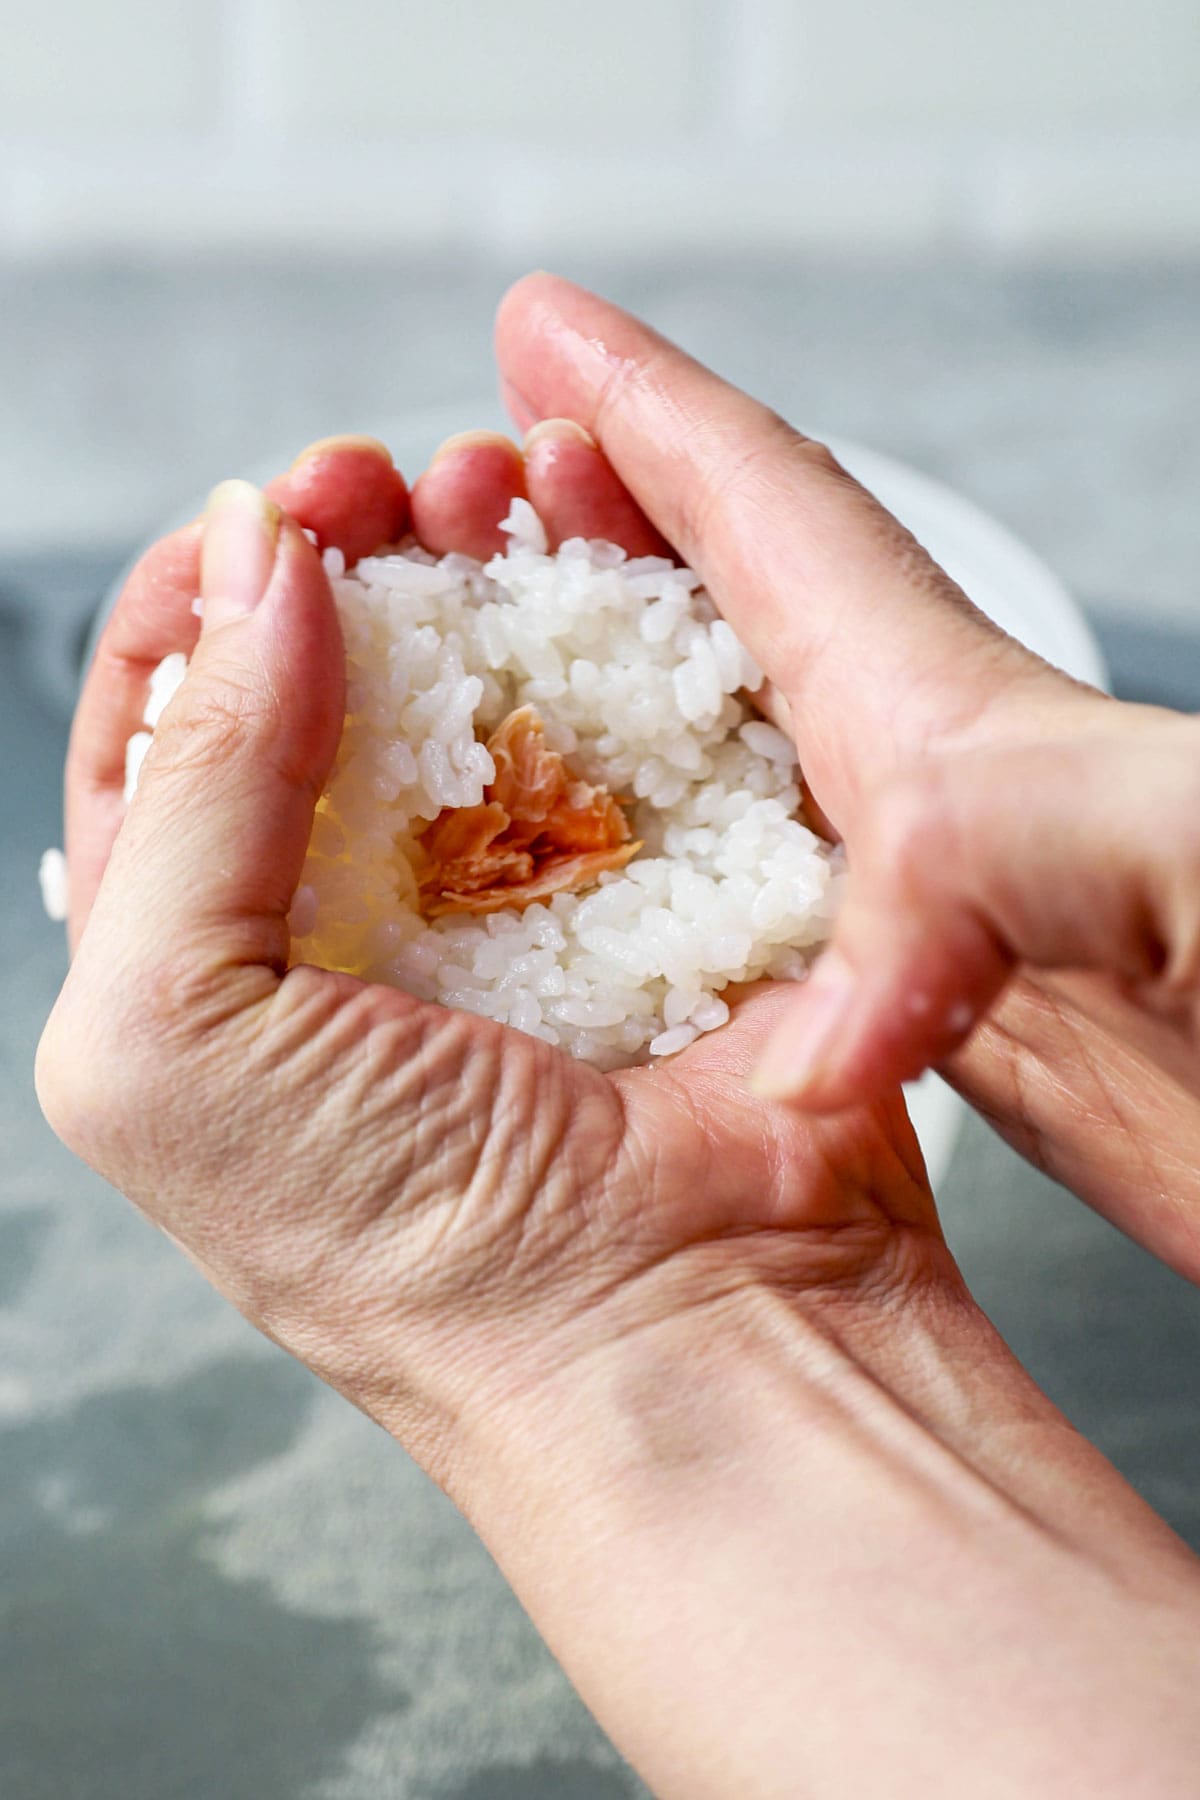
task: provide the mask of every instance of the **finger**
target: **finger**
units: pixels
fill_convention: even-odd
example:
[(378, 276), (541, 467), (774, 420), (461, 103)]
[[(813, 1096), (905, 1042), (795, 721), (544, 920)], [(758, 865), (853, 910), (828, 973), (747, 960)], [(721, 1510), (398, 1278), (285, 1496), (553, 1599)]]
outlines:
[(401, 474), (394, 468), (388, 448), (374, 438), (346, 435), (320, 440), (308, 446), (287, 471), (267, 484), (266, 495), (316, 535), (320, 549), (332, 546), (342, 550), (348, 565), (382, 546), (397, 542), (409, 528), (410, 512), (408, 488)]
[(629, 1122), (652, 1141), (671, 1134), (661, 1117), (663, 1105), (677, 1104), (721, 1144), (700, 1182), (680, 1190), (693, 1229), (703, 1208), (705, 1230), (715, 1237), (745, 1221), (745, 1167), (763, 1157), (763, 1144), (771, 1140), (773, 1166), (806, 1169), (802, 1204), (776, 1220), (781, 1230), (793, 1231), (898, 1218), (938, 1230), (922, 1157), (898, 1087), (872, 1108), (857, 1108), (833, 1118), (817, 1118), (789, 1109), (760, 1104), (746, 1094), (746, 1080), (789, 1006), (791, 983), (763, 981), (722, 991), (731, 1015), (722, 1028), (705, 1033), (682, 1052), (651, 1069), (629, 1070), (611, 1078), (625, 1093)]
[(549, 419), (536, 424), (523, 440), (527, 494), (554, 545), (571, 538), (602, 539), (620, 545), (631, 557), (672, 555), (669, 546), (619, 480), (593, 438), (571, 419)]
[(1027, 726), (1031, 695), (1044, 689), (1058, 702), (1072, 686), (989, 624), (905, 530), (830, 455), (622, 310), (554, 276), (532, 275), (516, 285), (499, 308), (496, 337), (501, 375), (518, 418), (570, 415), (595, 435), (618, 476), (666, 539), (702, 574), (716, 602), (792, 706), (803, 763), (822, 806), (838, 824), (859, 788), (934, 740), (974, 734), (985, 711), (989, 732), (1000, 733), (1002, 711)]
[[(78, 942), (125, 813), (125, 762), (128, 739), (141, 728), (152, 672), (165, 657), (176, 652), (190, 654), (200, 630), (193, 606), (199, 593), (201, 520), (152, 545), (130, 574), (102, 634), (83, 687), (72, 730), (65, 775), (65, 841), (69, 889), (68, 937), (72, 947)], [(269, 493), (323, 544), (340, 547), (349, 559), (402, 535), (408, 524), (408, 493), (385, 447), (372, 439), (345, 437), (322, 440), (305, 449), (287, 473), (270, 484)]]
[(1155, 1014), (1135, 1007), (1117, 985), (1086, 974), (1052, 975), (1036, 972), (1017, 975), (965, 1046), (940, 1072), (1019, 1153), (1086, 1201), (1120, 1229), (1193, 1282), (1200, 1281), (1200, 1169), (1195, 1152), (1200, 1136), (1200, 1073), (1192, 1041)]
[[(552, 545), (576, 537), (604, 539), (624, 547), (631, 557), (650, 555), (675, 558), (673, 550), (625, 489), (591, 435), (571, 419), (548, 419), (533, 425), (523, 440), (528, 497), (542, 520)], [(761, 713), (789, 736), (795, 736), (790, 707), (784, 694), (768, 680), (750, 698)], [(830, 836), (830, 825), (809, 795), (805, 797), (806, 813), (814, 828)]]
[(65, 843), (69, 889), (68, 935), (73, 948), (82, 932), (124, 814), (126, 742), (142, 725), (150, 678), (158, 663), (174, 652), (190, 653), (199, 634), (199, 620), (192, 608), (199, 590), (201, 524), (198, 520), (156, 543), (135, 565), (101, 636), (81, 694), (72, 727), (65, 772)]
[(522, 433), (527, 433), (546, 415), (538, 413), (531, 404), (501, 373), (500, 384), (500, 397), (504, 408)]
[(231, 970), (278, 974), (286, 967), (289, 945), (287, 915), (309, 840), (315, 804), (334, 757), (343, 718), (343, 654), (338, 621), (320, 558), (297, 525), (248, 483), (230, 482), (215, 490), (205, 518), (200, 577), (204, 607), (201, 633), (184, 682), (160, 720), (79, 951), (82, 961), (97, 940), (119, 947), (152, 975), (156, 948), (185, 966), (197, 987), (214, 992)]
[(837, 1110), (938, 1065), (966, 1040), (1019, 963), (1045, 969), (1097, 970), (1125, 982), (1159, 987), (1165, 999), (1192, 992), (1200, 959), (1200, 829), (1195, 822), (1200, 784), (1200, 733), (1195, 723), (1143, 707), (1111, 710), (1114, 728), (1107, 736), (940, 760), (883, 786), (852, 829), (850, 890), (832, 942), (765, 1055), (754, 1080), (757, 1090), (817, 1110)]
[(415, 482), (412, 494), (413, 529), (421, 545), (436, 555), (458, 552), (485, 561), (504, 548), (507, 540), (500, 527), (515, 498), (526, 496), (524, 465), (520, 450), (510, 439), (496, 432), (474, 431), (455, 435), (440, 446), (426, 471)]

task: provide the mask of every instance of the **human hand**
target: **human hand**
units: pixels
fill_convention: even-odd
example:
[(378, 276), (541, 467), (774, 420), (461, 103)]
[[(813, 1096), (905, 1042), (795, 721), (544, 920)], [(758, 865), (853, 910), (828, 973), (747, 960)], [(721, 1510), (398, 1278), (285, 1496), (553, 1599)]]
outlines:
[[(1056, 1722), (1083, 1696), (1106, 1723), (1078, 1751), (1082, 1768), (1144, 1741), (1147, 1719), (1195, 1683), (1187, 1649), (1196, 1577), (1182, 1548), (1028, 1382), (969, 1299), (944, 1246), (900, 1098), (812, 1119), (748, 1096), (744, 1080), (789, 999), (781, 986), (746, 996), (729, 1025), (665, 1066), (607, 1077), (489, 1022), (288, 962), (287, 913), (342, 720), (340, 641), (326, 579), (296, 520), (353, 554), (403, 527), (410, 500), (379, 448), (335, 442), (304, 458), (273, 490), (295, 513), (283, 516), (244, 487), (220, 490), (208, 519), (148, 553), (117, 604), (81, 702), (68, 769), (74, 963), (39, 1050), (38, 1089), (55, 1129), (172, 1235), (245, 1314), (394, 1432), (472, 1517), (602, 1721), (664, 1796), (835, 1791), (843, 1775), (878, 1783), (923, 1696), (938, 1691), (953, 1723), (937, 1737), (940, 1770), (971, 1768), (997, 1709), (1022, 1709), (1030, 1673), (1016, 1647), (1051, 1598), (1050, 1663), (1036, 1671), (1037, 1714)], [(566, 428), (544, 432), (525, 456), (497, 441), (453, 444), (413, 490), (413, 521), (434, 547), (483, 550), (507, 484), (523, 483), (554, 531), (653, 539), (593, 447)], [(187, 679), (160, 722), (129, 814), (117, 828), (123, 749), (154, 663), (198, 634)], [(1017, 1743), (1020, 1770), (1034, 1787), (1062, 1750), (1058, 1724)], [(797, 1711), (834, 1670), (828, 1740), (796, 1741)], [(1146, 1606), (1159, 1620), (1153, 1654), (1122, 1660)], [(1177, 1732), (1162, 1766), (1191, 1768), (1194, 1748)], [(847, 1722), (872, 1718), (847, 1760)], [(967, 1619), (955, 1599), (969, 1584), (979, 1603)], [(198, 586), (206, 597), (202, 631), (189, 610)], [(733, 1617), (741, 1635), (734, 1667), (726, 1650)]]
[(1200, 1270), (1200, 724), (1153, 708), (1121, 706), (1053, 671), (989, 624), (902, 528), (817, 445), (617, 309), (561, 280), (539, 274), (517, 285), (501, 307), (496, 344), (509, 405), (520, 424), (565, 411), (592, 430), (627, 487), (705, 583), (771, 679), (773, 716), (791, 721), (808, 786), (848, 846), (852, 882), (833, 945), (796, 998), (755, 1076), (759, 1089), (819, 1111), (862, 1101), (933, 1065), (1025, 1153), (1193, 1279)]
[[(917, 1148), (898, 1096), (834, 1120), (804, 1120), (746, 1096), (743, 1083), (784, 1001), (778, 987), (747, 995), (729, 1028), (663, 1067), (604, 1078), (523, 1035), (322, 971), (288, 968), (287, 915), (316, 800), (333, 757), (342, 715), (341, 647), (327, 582), (301, 525), (353, 557), (413, 524), (428, 547), (490, 553), (511, 498), (528, 492), (554, 536), (619, 534), (636, 552), (662, 544), (589, 440), (565, 423), (534, 432), (525, 452), (489, 433), (452, 439), (409, 493), (380, 445), (337, 439), (313, 447), (270, 487), (286, 514), (241, 484), (219, 491), (213, 512), (150, 549), (132, 573), (100, 641), (75, 722), (67, 768), (67, 842), (74, 963), (42, 1044), (38, 1078), (49, 1115), (64, 1137), (174, 1234), (248, 1314), (411, 1440), (397, 1358), (396, 1268), (412, 1269), (411, 1307), (440, 1325), (454, 1298), (493, 1285), (498, 1334), (517, 1317), (530, 1361), (541, 1364), (554, 1337), (553, 1309), (572, 1332), (601, 1295), (670, 1286), (684, 1311), (731, 1283), (760, 1280), (785, 1292), (918, 1289), (958, 1281), (942, 1244)], [(150, 669), (181, 646), (193, 655), (184, 688), (162, 719), (127, 819), (121, 797), (124, 743), (140, 716)], [(520, 1362), (510, 1342), (501, 1354), (483, 1306), (468, 1359), (479, 1391)], [(382, 1321), (366, 1367), (380, 1369), (378, 1393), (360, 1369), (370, 1331), (360, 1323), (345, 1367), (351, 1300), (332, 1277), (313, 1287), (315, 1255), (345, 1269), (358, 1319)], [(524, 1272), (505, 1285), (489, 1273), (502, 1266)], [(203, 630), (190, 602), (204, 594)], [(455, 1391), (446, 1414), (469, 1402)]]

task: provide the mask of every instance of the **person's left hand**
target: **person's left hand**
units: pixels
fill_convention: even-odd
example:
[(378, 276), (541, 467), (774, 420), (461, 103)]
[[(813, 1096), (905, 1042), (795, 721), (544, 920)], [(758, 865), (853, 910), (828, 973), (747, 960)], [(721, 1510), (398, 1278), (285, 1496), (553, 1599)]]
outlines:
[[(273, 487), (294, 518), (242, 483), (217, 489), (205, 520), (147, 554), (117, 604), (82, 698), (68, 769), (73, 963), (38, 1050), (38, 1092), (53, 1128), (177, 1241), (245, 1315), (391, 1430), (476, 1523), (599, 1718), (662, 1795), (838, 1791), (847, 1713), (873, 1722), (867, 1786), (936, 1690), (945, 1721), (944, 1767), (968, 1767), (994, 1718), (1027, 1717), (1030, 1672), (1018, 1649), (1045, 1619), (1051, 1653), (1036, 1669), (1039, 1720), (1019, 1759), (1040, 1780), (1061, 1755), (1060, 1715), (1106, 1722), (1076, 1753), (1092, 1766), (1141, 1744), (1165, 1704), (1185, 1711), (1195, 1571), (1181, 1546), (1032, 1385), (970, 1299), (945, 1245), (901, 1095), (820, 1119), (753, 1098), (744, 1082), (788, 999), (784, 983), (747, 993), (728, 1024), (665, 1065), (605, 1076), (519, 1031), (289, 960), (288, 913), (343, 720), (342, 648), (329, 583), (301, 524), (353, 555), (404, 528), (410, 499), (383, 452), (361, 442), (319, 446)], [(487, 548), (505, 486), (525, 486), (554, 531), (656, 542), (591, 444), (568, 427), (544, 431), (525, 456), (493, 440), (452, 445), (415, 487), (411, 516), (431, 547)], [(126, 816), (118, 799), (124, 747), (158, 658), (192, 645), (188, 675), (159, 722)], [(798, 1743), (795, 1722), (814, 1692), (840, 1696), (830, 1733)], [(1153, 1608), (1157, 1649), (1132, 1667), (1123, 1651)], [(1168, 1761), (1193, 1766), (1187, 1733), (1175, 1733)]]
[[(564, 419), (531, 431), (523, 448), (495, 431), (470, 431), (446, 441), (411, 492), (384, 445), (371, 438), (347, 434), (312, 443), (265, 491), (324, 547), (342, 549), (349, 564), (412, 528), (436, 555), (453, 550), (485, 559), (504, 546), (499, 524), (515, 497), (530, 497), (555, 542), (576, 533), (610, 537), (635, 554), (662, 554), (664, 542), (620, 484), (588, 435)], [(150, 674), (163, 658), (176, 651), (192, 652), (200, 632), (193, 604), (199, 592), (203, 521), (198, 519), (153, 544), (134, 566), (98, 644), (73, 721), (65, 778), (65, 842), (69, 884), (68, 937), (73, 946), (83, 929), (125, 812), (125, 756), (128, 739), (141, 728)]]
[[(454, 1290), (493, 1293), (477, 1324), (494, 1310), (543, 1358), (553, 1336), (546, 1310), (562, 1309), (564, 1328), (604, 1294), (675, 1282), (694, 1304), (713, 1286), (762, 1279), (790, 1294), (867, 1282), (873, 1292), (957, 1280), (940, 1238), (921, 1160), (900, 1096), (833, 1121), (809, 1122), (751, 1097), (743, 1084), (781, 1008), (782, 990), (768, 986), (740, 1001), (732, 1025), (665, 1065), (607, 1078), (520, 1034), (340, 976), (288, 966), (287, 910), (342, 717), (341, 646), (327, 581), (301, 526), (351, 559), (413, 527), (428, 548), (489, 555), (513, 495), (528, 494), (553, 537), (610, 535), (638, 553), (663, 546), (584, 432), (556, 421), (518, 447), (490, 433), (451, 439), (410, 493), (381, 445), (362, 439), (328, 440), (307, 450), (268, 490), (290, 514), (247, 519), (245, 485), (214, 513), (155, 545), (134, 569), (101, 638), (74, 725), (67, 770), (67, 852), (74, 965), (41, 1047), (41, 1086), (48, 1113), (67, 1140), (181, 1239), (253, 1318), (394, 1425), (402, 1403), (343, 1365), (349, 1298), (331, 1272), (343, 1269), (360, 1318), (387, 1320), (386, 1340), (406, 1307), (441, 1314)], [(127, 818), (122, 797), (124, 742), (137, 725), (152, 667), (180, 647), (194, 654), (184, 685), (160, 722)], [(256, 611), (222, 605), (222, 589), (258, 580), (267, 595)], [(393, 1348), (381, 1339), (366, 1360), (394, 1383)], [(484, 1386), (512, 1356), (473, 1350)], [(327, 1267), (318, 1300), (311, 1274), (315, 1246)], [(358, 1327), (353, 1348), (361, 1359), (371, 1329)], [(204, 589), (204, 629), (191, 604)]]

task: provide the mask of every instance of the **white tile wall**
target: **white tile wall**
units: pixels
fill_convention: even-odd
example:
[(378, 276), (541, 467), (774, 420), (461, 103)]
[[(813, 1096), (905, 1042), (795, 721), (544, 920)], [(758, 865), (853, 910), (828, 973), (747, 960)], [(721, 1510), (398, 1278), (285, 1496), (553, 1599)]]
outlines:
[(1200, 249), (1200, 0), (70, 0), (0, 0), (0, 256), (27, 257), (90, 249), (169, 252), (404, 243), (501, 249), (542, 259), (587, 246), (668, 251), (704, 244), (919, 252), (969, 244), (997, 254), (1175, 255)]
[(624, 247), (711, 251), (715, 243), (734, 251), (801, 243), (849, 253), (865, 247), (886, 255), (937, 242), (951, 233), (958, 189), (942, 158), (926, 145), (890, 146), (886, 155), (846, 142), (811, 142), (798, 150), (734, 144), (699, 168), (694, 151), (667, 148), (651, 157), (576, 155), (566, 181), (561, 168), (530, 152), (518, 160), (490, 209), (497, 242), (536, 257), (543, 242), (562, 252), (619, 254)]
[(169, 132), (204, 130), (211, 119), (221, 37), (212, 28), (214, 8), (197, 0), (0, 0), (0, 132), (8, 139), (22, 133), (42, 142), (78, 144), (82, 139), (105, 139), (147, 129)]
[(824, 5), (778, 0), (769, 8), (759, 10), (774, 13), (759, 26), (778, 41), (781, 62), (792, 69), (783, 116), (804, 128), (814, 121), (961, 125), (1002, 131), (1055, 131), (1080, 123), (1110, 127), (1200, 117), (1200, 9), (1195, 0), (887, 0), (840, 0)]
[(274, 111), (278, 122), (295, 133), (355, 131), (401, 139), (429, 133), (478, 139), (490, 135), (561, 144), (651, 142), (701, 123), (709, 72), (704, 8), (689, 0), (602, 0), (598, 6), (570, 0), (550, 7), (541, 0), (495, 0), (484, 4), (450, 0), (280, 0)]
[(1112, 245), (1114, 221), (1120, 221), (1120, 244), (1125, 253), (1151, 253), (1166, 244), (1200, 249), (1200, 146), (1171, 133), (1148, 130), (1114, 139), (1098, 133), (1050, 146), (1007, 145), (997, 157), (982, 232), (1000, 252), (1015, 250), (1034, 257), (1102, 257)]

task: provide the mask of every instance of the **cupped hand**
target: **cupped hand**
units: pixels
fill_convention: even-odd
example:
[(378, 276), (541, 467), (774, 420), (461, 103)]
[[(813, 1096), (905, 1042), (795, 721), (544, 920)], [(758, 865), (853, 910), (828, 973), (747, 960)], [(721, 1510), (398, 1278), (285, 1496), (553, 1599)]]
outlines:
[[(289, 965), (287, 915), (342, 719), (341, 645), (328, 582), (302, 526), (352, 557), (412, 526), (429, 547), (489, 554), (511, 497), (528, 492), (555, 536), (611, 534), (644, 551), (662, 544), (586, 435), (565, 423), (534, 432), (524, 451), (488, 433), (453, 439), (409, 493), (381, 445), (343, 438), (312, 447), (263, 497), (243, 483), (218, 488), (207, 517), (153, 547), (134, 570), (101, 639), (76, 718), (66, 778), (73, 965), (40, 1047), (39, 1088), (48, 1117), (66, 1141), (164, 1226), (247, 1314), (437, 1462), (445, 1423), (607, 1335), (754, 1283), (786, 1295), (913, 1291), (957, 1280), (941, 1242), (918, 1151), (898, 1095), (830, 1120), (808, 1120), (749, 1095), (745, 1082), (787, 1000), (777, 987), (745, 996), (730, 1026), (667, 1065), (606, 1078), (527, 1036), (340, 975)], [(139, 720), (150, 669), (175, 648), (192, 652), (187, 679), (160, 721), (127, 817), (121, 798), (124, 742)]]
[[(1193, 1772), (1197, 1573), (1188, 1553), (1032, 1385), (971, 1301), (945, 1247), (900, 1095), (818, 1117), (752, 1095), (746, 1081), (792, 1001), (783, 984), (746, 994), (728, 1024), (665, 1065), (606, 1077), (520, 1032), (290, 960), (287, 916), (342, 723), (342, 647), (327, 578), (303, 525), (351, 557), (411, 524), (431, 548), (488, 551), (506, 500), (525, 489), (557, 536), (606, 534), (647, 550), (661, 541), (590, 438), (555, 424), (518, 449), (492, 437), (453, 442), (409, 493), (378, 445), (342, 440), (315, 447), (264, 496), (238, 482), (217, 490), (205, 519), (148, 552), (116, 605), (81, 701), (67, 770), (73, 963), (38, 1050), (38, 1093), (59, 1135), (155, 1219), (249, 1318), (391, 1430), (469, 1513), (598, 1717), (663, 1799), (889, 1790), (901, 1750), (915, 1792), (976, 1790), (983, 1743), (995, 1793), (1052, 1791), (1067, 1767), (1095, 1792), (1116, 1792), (1154, 1733), (1165, 1795)], [(180, 647), (193, 651), (186, 679), (159, 721), (129, 812), (122, 816), (123, 753), (157, 660)], [(840, 793), (818, 758), (818, 792), (837, 817)], [(989, 636), (998, 665), (1015, 652)]]
[(771, 679), (764, 704), (793, 730), (813, 798), (847, 843), (852, 882), (834, 942), (785, 1018), (754, 1077), (759, 1090), (818, 1112), (861, 1102), (934, 1065), (1024, 1152), (1185, 1273), (1200, 1278), (1200, 722), (1155, 709), (1120, 705), (1054, 671), (990, 624), (912, 538), (828, 453), (619, 309), (561, 279), (537, 274), (510, 291), (498, 316), (497, 347), (504, 393), (519, 424), (566, 412), (590, 430), (631, 493), (706, 585)]

